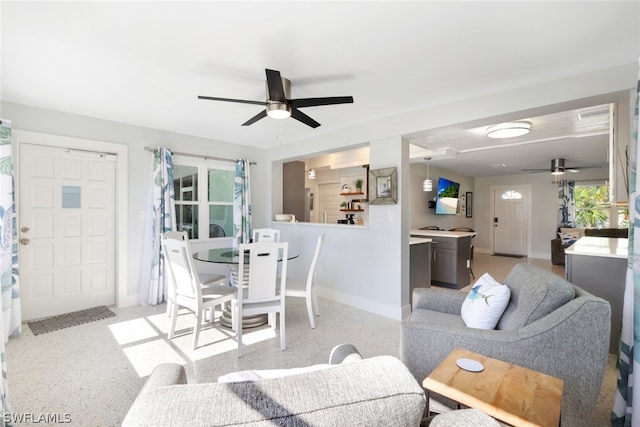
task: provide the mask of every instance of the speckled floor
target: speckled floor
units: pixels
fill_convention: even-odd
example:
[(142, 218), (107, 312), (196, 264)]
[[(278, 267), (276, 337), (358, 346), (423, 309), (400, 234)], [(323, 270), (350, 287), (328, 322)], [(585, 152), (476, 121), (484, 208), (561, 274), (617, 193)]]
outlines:
[[(215, 381), (221, 374), (246, 369), (297, 367), (326, 362), (332, 347), (339, 343), (352, 342), (365, 357), (386, 354), (398, 356), (400, 322), (379, 316), (341, 304), (320, 299), (321, 316), (316, 318), (316, 330), (309, 327), (304, 300), (290, 297), (287, 301), (287, 351), (279, 351), (279, 340), (269, 328), (263, 327), (245, 334), (244, 358), (237, 358), (235, 341), (230, 332), (216, 327), (205, 327), (201, 333), (199, 349), (191, 350), (191, 335), (192, 317), (186, 314), (179, 317), (178, 336), (169, 342), (166, 337), (168, 322), (164, 305), (153, 307), (112, 308), (115, 317), (36, 336), (24, 325), (22, 336), (10, 339), (6, 349), (10, 399), (14, 413), (51, 414), (69, 414), (72, 426), (118, 426), (152, 368), (162, 362), (176, 362), (185, 365), (190, 382)], [(615, 383), (614, 360), (612, 356), (605, 377), (602, 395), (595, 414), (593, 426), (608, 426)], [(477, 254), (472, 264), (476, 277), (488, 270), (501, 281), (514, 263), (528, 261)]]

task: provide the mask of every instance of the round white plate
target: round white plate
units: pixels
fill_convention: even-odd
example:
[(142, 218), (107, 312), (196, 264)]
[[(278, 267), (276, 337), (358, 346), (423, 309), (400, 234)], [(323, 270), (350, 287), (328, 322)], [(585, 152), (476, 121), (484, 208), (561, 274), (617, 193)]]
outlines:
[(465, 358), (461, 358), (456, 361), (456, 362), (459, 367), (467, 371), (474, 372), (479, 372), (483, 370), (484, 366), (479, 362), (475, 360)]

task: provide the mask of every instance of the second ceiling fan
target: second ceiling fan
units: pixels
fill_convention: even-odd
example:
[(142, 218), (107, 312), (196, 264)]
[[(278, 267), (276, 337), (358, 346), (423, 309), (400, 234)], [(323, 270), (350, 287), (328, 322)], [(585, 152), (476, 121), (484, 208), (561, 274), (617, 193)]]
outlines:
[(280, 119), (284, 118), (291, 117), (313, 128), (317, 128), (321, 124), (299, 110), (299, 108), (329, 105), (350, 103), (354, 102), (352, 96), (310, 98), (290, 99), (290, 89), (291, 83), (287, 78), (282, 78), (280, 72), (275, 70), (266, 69), (266, 101), (256, 101), (204, 96), (198, 96), (199, 99), (249, 104), (265, 106), (266, 108), (259, 113), (242, 124), (242, 126), (248, 126), (267, 116)]
[(597, 168), (603, 167), (600, 165), (579, 166), (575, 167), (565, 167), (565, 158), (556, 158), (551, 160), (551, 165), (550, 169), (522, 169), (523, 172), (530, 172), (534, 173), (539, 172), (549, 172), (554, 175), (560, 175), (565, 173), (565, 171), (575, 173), (582, 169)]

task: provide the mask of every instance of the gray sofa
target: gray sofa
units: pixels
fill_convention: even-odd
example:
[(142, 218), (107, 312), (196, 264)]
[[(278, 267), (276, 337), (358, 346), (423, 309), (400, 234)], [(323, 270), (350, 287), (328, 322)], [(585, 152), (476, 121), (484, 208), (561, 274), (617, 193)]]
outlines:
[(402, 322), (400, 357), (419, 383), (457, 346), (482, 354), (564, 379), (561, 425), (581, 427), (588, 425), (598, 398), (608, 354), (610, 327), (610, 306), (608, 302), (592, 295), (550, 272), (529, 264), (517, 264), (509, 274), (503, 283), (511, 288), (511, 299), (495, 330), (480, 330), (466, 327), (460, 315), (461, 304), (468, 293), (454, 290), (417, 288), (413, 294), (413, 309), (409, 319)]
[[(424, 392), (407, 368), (396, 357), (382, 356), (362, 359), (352, 346), (343, 345), (335, 348), (332, 352), (329, 365), (306, 372), (255, 381), (221, 383), (187, 384), (183, 366), (176, 364), (159, 365), (150, 376), (123, 421), (123, 426), (237, 426), (241, 425), (268, 426), (419, 426), (426, 404)], [(257, 375), (261, 371), (251, 371)]]

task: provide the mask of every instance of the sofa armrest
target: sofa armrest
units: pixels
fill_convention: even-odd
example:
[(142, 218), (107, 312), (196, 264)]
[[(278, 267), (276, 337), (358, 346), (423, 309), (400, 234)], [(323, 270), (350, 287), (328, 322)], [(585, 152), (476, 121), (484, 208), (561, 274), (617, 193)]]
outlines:
[[(578, 297), (544, 317), (520, 329), (508, 330), (482, 330), (467, 328), (461, 325), (412, 321), (403, 321), (401, 329), (400, 357), (418, 381), (422, 382), (447, 356), (457, 346), (491, 357), (564, 379), (564, 391), (562, 407), (563, 420), (573, 420), (566, 425), (586, 425), (598, 398), (605, 366), (607, 362), (611, 316), (610, 304), (606, 301), (583, 292)], [(427, 316), (415, 316), (423, 320)]]
[(145, 382), (136, 399), (137, 400), (141, 399), (148, 394), (162, 387), (170, 386), (178, 384), (187, 384), (187, 379), (185, 370), (182, 365), (175, 363), (164, 363), (156, 366)]
[(443, 313), (454, 314), (460, 314), (462, 304), (467, 295), (467, 293), (457, 290), (437, 288), (416, 288), (413, 292), (413, 309), (422, 309), (436, 311)]

